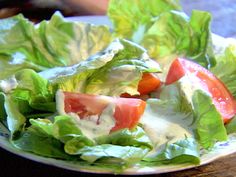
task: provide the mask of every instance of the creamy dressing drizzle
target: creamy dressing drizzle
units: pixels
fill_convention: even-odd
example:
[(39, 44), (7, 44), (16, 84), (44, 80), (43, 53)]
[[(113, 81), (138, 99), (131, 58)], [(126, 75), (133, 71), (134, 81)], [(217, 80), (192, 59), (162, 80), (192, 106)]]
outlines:
[[(154, 146), (154, 150), (152, 151), (155, 151), (162, 145), (168, 142), (173, 143), (186, 137), (192, 137), (193, 135), (192, 131), (188, 125), (191, 123), (187, 122), (189, 121), (183, 120), (185, 116), (184, 114), (176, 113), (172, 112), (171, 114), (170, 110), (166, 110), (166, 113), (157, 114), (157, 113), (148, 106), (144, 113), (143, 117), (142, 115), (141, 123), (145, 131), (152, 142), (153, 142)], [(191, 118), (188, 120), (191, 121)]]
[(114, 103), (110, 102), (105, 95), (101, 102), (102, 103), (108, 103), (108, 105), (103, 111), (101, 115), (93, 115), (80, 120), (80, 118), (77, 114), (73, 113), (69, 113), (67, 114), (64, 110), (64, 94), (62, 91), (58, 90), (56, 94), (57, 110), (60, 115), (69, 115), (75, 119), (79, 128), (80, 128), (83, 133), (83, 134), (92, 139), (93, 139), (99, 136), (107, 135), (109, 134), (111, 129), (115, 126), (115, 120), (113, 116), (111, 115), (113, 115), (115, 111), (115, 107)]
[[(194, 75), (196, 74), (194, 73), (190, 74), (188, 74), (182, 77), (178, 82), (180, 82), (181, 89), (183, 92), (181, 93), (185, 94), (185, 96), (188, 102), (193, 106), (192, 103), (192, 99), (193, 95), (196, 90), (201, 90), (203, 91), (210, 96), (210, 94), (207, 90), (206, 92), (206, 85), (203, 89), (202, 86), (203, 88), (203, 82), (200, 81), (200, 79)], [(201, 82), (201, 83), (202, 84), (197, 84), (199, 83)]]
[(108, 135), (113, 127), (115, 126), (115, 120), (113, 116), (115, 109), (115, 105), (111, 103), (110, 103), (103, 111), (101, 115), (100, 116), (96, 115), (90, 116), (83, 119), (80, 119), (78, 115), (73, 113), (69, 113), (76, 121), (78, 126), (84, 135), (86, 135), (88, 138), (93, 139), (100, 136)]
[(1, 80), (0, 83), (0, 90), (1, 90), (5, 93), (7, 93), (11, 91), (11, 90), (16, 88), (18, 84), (16, 79), (15, 77), (11, 77), (11, 78), (5, 80)]

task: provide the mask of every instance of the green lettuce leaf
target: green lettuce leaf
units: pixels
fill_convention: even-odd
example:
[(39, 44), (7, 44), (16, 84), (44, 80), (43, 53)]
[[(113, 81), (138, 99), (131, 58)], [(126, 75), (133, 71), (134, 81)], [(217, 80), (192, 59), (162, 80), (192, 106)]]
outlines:
[(57, 67), (52, 69), (46, 70), (40, 73), (41, 76), (49, 80), (52, 86), (61, 89), (65, 91), (75, 91), (83, 93), (95, 94), (100, 95), (107, 95), (118, 96), (122, 93), (126, 92), (132, 94), (130, 95), (138, 94), (137, 89), (138, 83), (141, 78), (143, 72), (161, 72), (159, 65), (154, 61), (150, 59), (143, 48), (133, 43), (123, 39), (116, 39), (104, 50), (90, 57), (86, 60), (78, 64), (72, 66), (66, 67)]
[(119, 131), (114, 132), (106, 136), (101, 136), (96, 138), (95, 140), (97, 144), (109, 144), (125, 146), (145, 147), (152, 149), (153, 146), (151, 141), (150, 140), (147, 136), (145, 132), (141, 127), (137, 126), (135, 129), (131, 130), (127, 129), (123, 129)]
[(5, 94), (1, 92), (0, 93), (0, 122), (4, 122), (6, 119), (6, 112), (4, 106), (5, 98)]
[[(193, 130), (191, 124), (193, 120), (193, 116), (191, 112), (187, 112), (186, 110), (181, 108), (185, 103), (188, 108), (189, 104), (180, 100), (175, 100), (175, 96), (170, 91), (175, 88), (168, 89), (170, 88), (168, 87), (167, 91), (161, 95), (162, 100), (158, 99), (151, 99), (147, 100), (147, 106), (144, 114), (141, 121), (141, 125), (144, 129), (147, 135), (151, 140), (154, 146), (153, 150), (146, 155), (141, 163), (143, 165), (153, 166), (153, 165), (181, 163), (189, 163), (198, 164), (200, 160), (199, 149), (198, 141), (195, 138)], [(167, 95), (168, 92), (171, 95)], [(173, 95), (170, 97), (168, 96)]]
[(103, 25), (99, 26), (83, 23), (72, 22), (66, 21), (60, 13), (55, 13), (49, 21), (43, 21), (35, 26), (32, 22), (29, 21), (21, 15), (19, 15), (9, 18), (0, 20), (1, 29), (0, 30), (1, 35), (0, 46), (0, 68), (5, 68), (1, 75), (2, 78), (24, 68), (30, 68), (38, 71), (57, 66), (66, 66), (74, 64), (86, 59), (91, 55), (103, 49), (111, 40), (111, 34), (108, 27)]
[(106, 95), (118, 96), (122, 93), (126, 92), (132, 95), (139, 94), (137, 91), (137, 87), (140, 80), (143, 72), (161, 72), (160, 68), (158, 64), (150, 59), (145, 50), (139, 46), (135, 44), (125, 40), (120, 40), (120, 43), (124, 48), (118, 52), (111, 61), (107, 62), (107, 64), (102, 67), (98, 70), (97, 70), (90, 76), (86, 82), (85, 91), (86, 93)]
[(216, 108), (213, 103), (211, 97), (202, 91), (200, 90), (194, 92), (192, 99), (193, 103), (193, 108), (195, 120), (196, 121), (194, 127), (196, 124), (196, 132), (197, 138), (202, 146), (207, 149), (212, 148), (217, 141), (223, 141), (227, 140), (227, 135), (222, 118), (220, 114), (216, 109)]
[[(33, 126), (38, 127), (46, 133), (51, 136), (61, 141), (61, 142), (66, 144), (69, 141), (74, 138), (78, 138), (78, 136), (84, 136), (76, 122), (75, 119), (69, 116), (57, 116), (55, 117), (54, 118), (53, 123), (48, 119), (30, 119), (30, 122)], [(92, 140), (90, 140), (87, 138), (88, 140), (86, 141), (92, 142)]]
[[(25, 133), (30, 132), (31, 135), (33, 130), (37, 130), (38, 136), (46, 138), (45, 141), (54, 141), (50, 144), (61, 142), (54, 148), (60, 148), (58, 147), (64, 145), (64, 151), (68, 154), (72, 155), (79, 160), (84, 160), (90, 163), (97, 161), (100, 159), (104, 160), (105, 159), (112, 163), (112, 159), (116, 159), (115, 161), (122, 164), (123, 162), (126, 164), (137, 162), (141, 160), (144, 156), (150, 150), (151, 146), (150, 142), (143, 132), (140, 128), (131, 132), (127, 130), (109, 135), (106, 137), (101, 137), (95, 140), (88, 139), (79, 128), (74, 118), (69, 116), (56, 116), (53, 123), (47, 119), (31, 119), (30, 122), (32, 125)], [(47, 150), (41, 152), (39, 148), (31, 148), (32, 144), (37, 142), (33, 142), (39, 137), (33, 137), (30, 144), (21, 145), (24, 139), (24, 133), (23, 136), (18, 140), (14, 142), (18, 147), (26, 148), (26, 150), (42, 154), (47, 156)], [(130, 142), (124, 143), (120, 143), (127, 137)], [(116, 138), (112, 141), (111, 138)], [(136, 144), (132, 144), (133, 141)], [(50, 149), (51, 145), (48, 145)], [(62, 143), (62, 145), (59, 144)]]
[[(194, 84), (183, 79), (175, 83), (172, 87), (172, 93), (169, 88), (163, 95), (168, 98), (167, 94), (171, 95), (175, 90), (175, 103), (180, 106), (181, 110), (185, 112), (189, 112), (192, 116), (192, 123), (189, 125), (193, 130), (197, 139), (202, 146), (207, 149), (212, 148), (217, 141), (222, 141), (227, 140), (227, 136), (223, 121), (220, 114), (213, 103), (211, 96), (207, 93), (202, 90), (197, 85), (193, 85), (188, 88), (188, 85)], [(184, 103), (185, 106), (181, 105)], [(183, 99), (178, 99), (181, 98)]]
[(55, 112), (54, 90), (48, 85), (48, 81), (43, 78), (37, 73), (34, 71), (30, 69), (25, 69), (21, 71), (18, 71), (14, 76), (17, 83), (16, 88), (13, 89), (10, 94), (17, 100), (27, 102), (32, 109), (42, 111), (51, 112)]
[(7, 126), (9, 130), (11, 133), (11, 138), (14, 138), (18, 136), (18, 135), (24, 128), (26, 120), (25, 116), (20, 112), (20, 108), (19, 106), (10, 95), (8, 95), (4, 94), (4, 106), (6, 113), (7, 117), (6, 118)]
[(144, 0), (127, 1), (123, 0), (111, 0), (109, 4), (108, 13), (108, 15), (110, 19), (113, 24), (113, 29), (115, 33), (115, 35), (119, 37), (123, 37), (131, 40), (137, 43), (141, 43), (140, 42), (143, 37), (143, 36), (148, 29), (154, 22), (156, 17), (160, 15), (162, 13), (167, 12), (171, 10), (179, 10), (181, 9), (180, 5), (178, 1), (166, 0), (149, 0), (148, 3)]
[[(211, 72), (213, 72), (226, 86), (236, 99), (236, 43), (234, 40), (234, 43), (229, 44), (223, 51), (222, 53), (218, 54), (216, 54), (216, 61), (217, 63), (215, 67), (211, 68)], [(224, 39), (222, 40), (226, 40), (228, 39)]]
[(234, 116), (232, 120), (228, 123), (225, 125), (225, 126), (227, 133), (227, 134), (234, 133), (236, 132), (236, 116)]
[(101, 144), (103, 145), (90, 146), (86, 146), (76, 152), (76, 154), (80, 155), (80, 158), (91, 163), (92, 163), (102, 158), (110, 158), (106, 160), (109, 161), (111, 164), (113, 158), (116, 160), (113, 162), (122, 164), (123, 163), (131, 164), (137, 162), (139, 162), (149, 151), (149, 149), (145, 148), (147, 149), (131, 146), (123, 146), (108, 144)]
[(21, 108), (20, 112), (26, 115), (32, 114), (38, 114), (44, 112), (44, 113), (55, 112), (55, 108), (54, 93), (53, 89), (48, 85), (48, 81), (43, 78), (37, 73), (34, 70), (30, 69), (24, 69), (22, 70), (17, 72), (9, 78), (0, 81), (0, 91), (1, 91), (11, 96), (15, 103)]
[(22, 133), (21, 137), (13, 141), (12, 142), (14, 146), (20, 149), (25, 151), (32, 152), (39, 155), (49, 157), (60, 159), (65, 159), (70, 160), (74, 157), (71, 157), (67, 154), (64, 152), (63, 143), (43, 131), (39, 127), (35, 126), (32, 126)]
[(190, 59), (195, 60), (200, 64), (205, 67), (214, 66), (214, 61), (213, 54), (210, 48), (211, 46), (211, 36), (209, 28), (211, 17), (209, 13), (197, 11), (193, 11), (190, 19), (182, 12), (174, 11), (170, 11), (172, 12), (167, 12), (161, 15), (149, 29), (145, 34), (143, 39), (141, 43), (149, 52), (150, 56), (156, 58), (163, 58), (172, 55), (176, 55), (186, 57)]
[(12, 135), (25, 129), (23, 128), (27, 123), (28, 118), (33, 117), (44, 117), (48, 115), (54, 114), (55, 110), (55, 105), (54, 96), (52, 90), (49, 88), (47, 80), (44, 79), (37, 74), (34, 70), (28, 69), (23, 69), (25, 70), (17, 71), (14, 75), (7, 79), (0, 81), (1, 99), (1, 105), (0, 103), (1, 109), (1, 119), (3, 123), (7, 121), (8, 129), (11, 131)]
[(40, 23), (38, 28), (36, 29), (38, 34), (39, 39), (42, 40), (44, 46), (48, 55), (46, 62), (52, 67), (59, 66), (66, 66), (75, 64), (88, 58), (89, 56), (94, 54), (106, 47), (111, 41), (111, 34), (108, 27), (104, 25), (97, 26), (90, 24), (86, 23), (72, 22), (66, 21), (61, 14), (57, 12), (52, 17), (48, 22), (44, 21)]
[(209, 67), (214, 66), (215, 62), (212, 50), (211, 34), (209, 29), (211, 16), (208, 12), (197, 11), (193, 11), (190, 18), (182, 11), (177, 1), (149, 1), (147, 4), (144, 0), (132, 2), (112, 0), (109, 6), (108, 15), (114, 26), (114, 31), (116, 36), (123, 37), (142, 45), (147, 49), (150, 56), (158, 60), (171, 55), (178, 55), (186, 57), (190, 59), (195, 60), (205, 67)]
[(198, 144), (195, 139), (191, 138), (186, 138), (173, 143), (168, 143), (163, 146), (155, 155), (149, 156), (144, 158), (143, 161), (149, 162), (148, 165), (168, 164), (175, 164), (188, 163), (199, 164), (200, 162), (200, 149)]

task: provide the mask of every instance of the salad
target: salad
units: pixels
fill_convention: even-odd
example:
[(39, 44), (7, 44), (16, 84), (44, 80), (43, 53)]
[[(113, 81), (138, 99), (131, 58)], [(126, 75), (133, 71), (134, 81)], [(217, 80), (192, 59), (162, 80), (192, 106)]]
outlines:
[(107, 14), (113, 26), (97, 25), (86, 23), (69, 21), (58, 12), (53, 15), (49, 21), (43, 21), (36, 26), (21, 15), (0, 20), (0, 134), (6, 136), (13, 147), (18, 149), (45, 157), (63, 160), (69, 163), (75, 163), (93, 169), (106, 169), (115, 173), (121, 173), (125, 170), (134, 166), (143, 167), (159, 166), (173, 164), (191, 164), (198, 165), (201, 161), (201, 151), (211, 152), (217, 142), (227, 141), (229, 135), (236, 131), (236, 63), (236, 41), (228, 41), (227, 45), (220, 47), (214, 43), (210, 29), (211, 15), (207, 12), (194, 10), (189, 18), (183, 11), (178, 1), (168, 0), (141, 0), (135, 1), (111, 0)]

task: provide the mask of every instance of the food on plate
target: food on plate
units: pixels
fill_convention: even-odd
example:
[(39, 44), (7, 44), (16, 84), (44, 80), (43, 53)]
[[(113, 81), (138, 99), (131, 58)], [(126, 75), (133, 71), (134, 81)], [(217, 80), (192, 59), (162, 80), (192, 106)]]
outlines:
[(232, 42), (217, 50), (209, 27), (211, 18), (210, 13), (194, 10), (190, 18), (182, 11), (178, 1), (166, 0), (135, 1), (111, 0), (108, 9), (108, 16), (113, 25), (112, 30), (110, 26), (85, 23), (74, 21), (69, 21), (58, 12), (54, 14), (49, 21), (43, 21), (36, 25), (25, 19), (22, 15), (0, 20), (0, 127), (6, 127), (10, 145), (19, 150), (35, 154), (39, 156), (61, 160), (78, 165), (78, 169), (88, 169), (92, 172), (96, 169), (101, 169), (106, 172), (121, 173), (130, 168), (141, 168), (181, 164), (201, 164), (203, 152), (210, 153), (217, 143), (227, 141), (229, 134), (236, 132), (235, 120), (236, 108), (235, 100), (236, 92), (235, 73), (236, 43)]
[[(61, 114), (67, 113), (68, 114), (77, 115), (78, 120), (83, 119), (88, 119), (92, 117), (95, 122), (94, 126), (101, 124), (100, 117), (106, 107), (113, 106), (113, 115), (107, 115), (113, 118), (114, 123), (109, 125), (112, 126), (109, 131), (115, 131), (127, 128), (132, 129), (136, 127), (144, 111), (146, 103), (140, 99), (130, 98), (117, 98), (105, 96), (93, 95), (84, 94), (76, 93), (64, 92), (60, 93), (60, 91), (57, 95), (58, 112), (62, 112)], [(100, 129), (105, 129), (104, 127)]]
[[(136, 96), (140, 96), (148, 94), (156, 90), (161, 87), (161, 81), (158, 77), (158, 76), (153, 73), (143, 73), (142, 77), (143, 78), (139, 81), (137, 91), (138, 89), (139, 94), (137, 95)], [(131, 95), (127, 94), (128, 93), (124, 93), (120, 95), (123, 97), (132, 97)], [(133, 98), (135, 96), (135, 95), (134, 94)]]
[(175, 82), (180, 79), (184, 76), (189, 77), (190, 83), (191, 84), (192, 83), (196, 87), (201, 88), (210, 94), (213, 99), (213, 102), (219, 112), (220, 112), (225, 123), (229, 122), (231, 118), (233, 118), (236, 113), (236, 104), (235, 100), (224, 84), (212, 73), (203, 67), (189, 60), (178, 58), (171, 64), (171, 66), (167, 75), (166, 82), (165, 82), (167, 85), (172, 83)]

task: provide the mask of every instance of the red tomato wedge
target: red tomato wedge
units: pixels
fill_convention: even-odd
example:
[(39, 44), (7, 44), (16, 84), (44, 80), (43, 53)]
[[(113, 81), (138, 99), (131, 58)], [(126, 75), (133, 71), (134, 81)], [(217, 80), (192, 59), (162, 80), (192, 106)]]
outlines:
[(139, 83), (138, 86), (138, 92), (142, 95), (147, 94), (155, 90), (161, 85), (161, 81), (160, 80), (155, 74), (151, 73), (143, 73), (142, 78)]
[(114, 131), (126, 128), (132, 129), (133, 128), (137, 125), (141, 117), (144, 112), (146, 104), (147, 103), (139, 99), (133, 98), (118, 98), (106, 96), (101, 96), (85, 94), (68, 92), (63, 92), (59, 95), (64, 98), (64, 106), (63, 108), (65, 113), (76, 113), (82, 119), (86, 119), (86, 117), (88, 117), (92, 115), (97, 115), (99, 116), (107, 106), (111, 103), (115, 105), (115, 110), (113, 115), (115, 119), (115, 126), (110, 131)]
[[(138, 87), (138, 93), (139, 91), (140, 95), (144, 95), (156, 90), (156, 89), (160, 87), (161, 83), (160, 79), (154, 74), (152, 73), (143, 73), (142, 78), (139, 82)], [(132, 96), (126, 93), (125, 93), (120, 96), (124, 97), (132, 97)]]
[(226, 123), (230, 121), (232, 117), (236, 114), (236, 102), (233, 96), (232, 95), (223, 83), (212, 73), (200, 65), (188, 60), (179, 58), (174, 60), (170, 67), (166, 80), (166, 85), (171, 84), (178, 80), (185, 75), (191, 74), (197, 77), (200, 82), (202, 88), (206, 91), (212, 96), (213, 102), (223, 119), (224, 123)]

